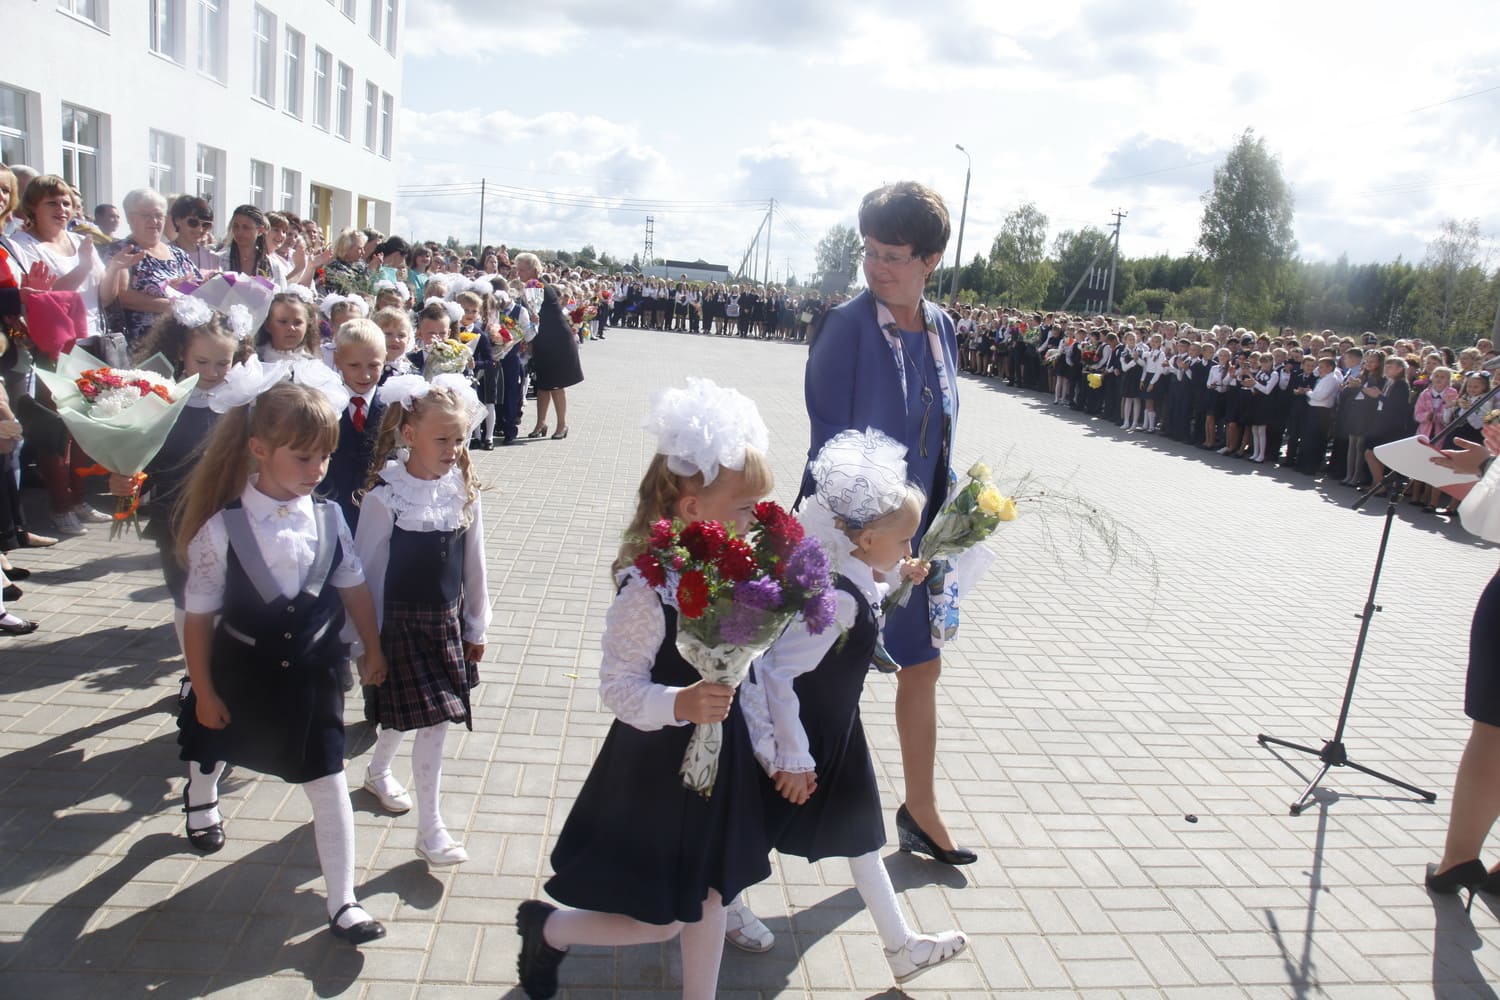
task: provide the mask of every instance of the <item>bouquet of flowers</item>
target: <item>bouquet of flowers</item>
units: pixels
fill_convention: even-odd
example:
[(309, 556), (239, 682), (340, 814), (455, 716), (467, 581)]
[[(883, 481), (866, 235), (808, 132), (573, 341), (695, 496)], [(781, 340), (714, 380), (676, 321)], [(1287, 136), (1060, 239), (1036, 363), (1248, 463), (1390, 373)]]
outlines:
[(59, 415), (72, 436), (105, 472), (133, 478), (136, 487), (132, 494), (118, 499), (110, 536), (114, 539), (130, 525), (140, 532), (137, 517), (144, 468), (161, 448), (197, 383), (196, 374), (179, 383), (172, 379), (172, 365), (160, 354), (153, 356), (139, 369), (113, 369), (77, 346), (70, 353), (59, 356), (55, 372), (38, 367), (35, 372), (51, 392)]
[(423, 376), (429, 379), (439, 374), (450, 373), (462, 373), (468, 366), (472, 356), (472, 350), (469, 345), (455, 339), (446, 339), (433, 342), (425, 348)]
[[(1014, 520), (1018, 514), (1015, 499), (1002, 495), (992, 481), (990, 468), (980, 461), (967, 470), (968, 483), (956, 492), (933, 520), (920, 545), (918, 558), (934, 565), (927, 582), (928, 587), (944, 587), (946, 574), (953, 570), (952, 560), (976, 548), (996, 530), (1000, 522)], [(911, 581), (905, 581), (888, 596), (884, 606), (886, 610), (907, 603), (912, 590)]]
[[(754, 521), (742, 539), (717, 521), (683, 523), (657, 520), (635, 565), (648, 584), (679, 610), (676, 644), (681, 655), (709, 682), (738, 687), (754, 661), (800, 613), (810, 634), (820, 634), (834, 623), (836, 608), (828, 555), (816, 540), (805, 536), (798, 521), (773, 502), (757, 504)], [(686, 786), (708, 797), (715, 783), (722, 740), (722, 723), (696, 725), (679, 770)]]

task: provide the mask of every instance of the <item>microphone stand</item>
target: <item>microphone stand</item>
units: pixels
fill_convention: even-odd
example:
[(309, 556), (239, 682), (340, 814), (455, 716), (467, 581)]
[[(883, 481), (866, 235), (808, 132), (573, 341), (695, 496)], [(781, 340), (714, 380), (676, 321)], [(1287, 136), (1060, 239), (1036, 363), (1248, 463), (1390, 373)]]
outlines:
[[(1361, 622), (1334, 735), (1317, 748), (1262, 734), (1257, 735), (1260, 746), (1272, 745), (1286, 748), (1318, 758), (1322, 766), (1299, 797), (1289, 807), (1290, 815), (1297, 816), (1306, 808), (1317, 787), (1332, 767), (1348, 767), (1405, 790), (1429, 803), (1435, 802), (1437, 797), (1434, 793), (1350, 760), (1343, 739), (1369, 630), (1374, 614), (1383, 610), (1375, 601), (1392, 526), (1397, 509), (1410, 481), (1393, 469), (1388, 469), (1385, 476), (1357, 499), (1351, 506), (1357, 509), (1384, 487), (1388, 500), (1383, 527), (1367, 596), (1362, 612), (1356, 616)], [(1468, 420), (1469, 416), (1481, 408), (1500, 392), (1500, 385), (1496, 385), (1434, 436), (1436, 441), (1441, 441)]]

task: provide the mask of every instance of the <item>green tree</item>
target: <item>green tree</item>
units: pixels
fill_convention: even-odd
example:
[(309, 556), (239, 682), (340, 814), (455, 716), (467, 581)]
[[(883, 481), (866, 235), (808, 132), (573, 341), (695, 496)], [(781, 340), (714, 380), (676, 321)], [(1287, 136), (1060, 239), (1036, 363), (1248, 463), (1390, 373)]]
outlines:
[(1464, 220), (1448, 219), (1428, 246), (1422, 276), (1415, 291), (1418, 329), (1440, 343), (1453, 333), (1467, 334), (1489, 326), (1489, 315), (1484, 315), (1479, 323), (1475, 324), (1475, 306), (1484, 297), (1487, 276), (1479, 265), (1480, 228), (1477, 219)]
[(1204, 194), (1199, 243), (1211, 263), (1221, 304), (1221, 320), (1227, 320), (1232, 311), (1240, 315), (1263, 316), (1268, 312), (1268, 299), (1281, 267), (1290, 260), (1296, 245), (1293, 230), (1294, 201), (1292, 191), (1282, 175), (1278, 159), (1266, 146), (1264, 141), (1247, 128), (1215, 172), (1212, 189)]
[(1060, 307), (1096, 258), (1106, 264), (1110, 237), (1100, 229), (1093, 227), (1085, 227), (1080, 230), (1064, 230), (1054, 240), (1051, 258), (1054, 270), (1053, 280), (1045, 303), (1050, 307)]
[(1018, 306), (1038, 306), (1044, 302), (1055, 272), (1046, 257), (1046, 248), (1048, 219), (1033, 202), (1026, 202), (1007, 215), (990, 251), (990, 264), (996, 273), (998, 294), (1004, 302)]
[(817, 284), (826, 290), (842, 293), (848, 291), (861, 264), (863, 256), (863, 241), (857, 230), (842, 224), (832, 225), (816, 247)]

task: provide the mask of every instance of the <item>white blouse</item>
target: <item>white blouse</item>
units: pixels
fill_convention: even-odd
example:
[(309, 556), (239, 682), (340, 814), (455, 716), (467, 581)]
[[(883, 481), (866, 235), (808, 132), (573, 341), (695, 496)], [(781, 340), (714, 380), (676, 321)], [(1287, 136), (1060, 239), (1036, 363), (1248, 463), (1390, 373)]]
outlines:
[[(384, 480), (363, 497), (353, 549), (364, 567), (366, 582), (374, 601), (378, 626), (383, 616), (383, 596), (390, 555), (389, 544), (394, 526), (406, 531), (451, 531), (461, 527), (468, 493), (461, 470), (455, 468), (436, 480), (422, 480), (410, 474), (401, 462), (392, 462), (380, 473)], [(461, 636), (464, 642), (483, 644), (491, 619), (481, 506), (477, 499), (469, 509), (470, 522), (464, 538), (463, 595), (461, 614)], [(357, 645), (357, 633), (349, 622), (344, 629), (344, 640)]]
[(1492, 460), (1485, 474), (1463, 499), (1459, 507), (1459, 516), (1464, 527), (1471, 533), (1491, 542), (1500, 543), (1500, 488), (1500, 460)]
[[(284, 596), (293, 597), (302, 589), (317, 552), (317, 529), (311, 496), (283, 502), (274, 499), (257, 490), (254, 476), (240, 497), (253, 535), (274, 582)], [(213, 515), (192, 539), (188, 548), (188, 576), (185, 593), (185, 611), (194, 614), (212, 614), (222, 610), (228, 567), (228, 537), (221, 512)], [(365, 576), (342, 512), (334, 506), (343, 556), (328, 577), (328, 584), (340, 590), (364, 583)]]
[(689, 724), (675, 715), (675, 697), (684, 688), (655, 683), (650, 676), (658, 652), (666, 636), (665, 618), (662, 608), (662, 600), (634, 568), (622, 571), (616, 578), (624, 583), (606, 613), (599, 686), (601, 700), (620, 721), (645, 732)]
[[(66, 256), (58, 252), (52, 245), (40, 242), (29, 233), (19, 233), (12, 242), (21, 259), (20, 263), (25, 271), (38, 261), (45, 264), (55, 278), (59, 279), (72, 272), (79, 264), (79, 247), (88, 237), (69, 231), (67, 235), (75, 253)], [(83, 300), (90, 335), (97, 335), (104, 332), (100, 309), (99, 288), (106, 271), (105, 265), (95, 249), (91, 273), (76, 290)]]
[[(816, 771), (816, 763), (809, 751), (809, 739), (800, 721), (800, 702), (793, 686), (797, 677), (815, 669), (833, 646), (858, 619), (858, 604), (852, 596), (838, 589), (836, 596), (836, 624), (815, 635), (810, 634), (799, 616), (754, 664), (755, 683), (743, 683), (739, 690), (740, 702), (749, 730), (754, 753), (769, 776), (778, 772), (803, 773)], [(839, 569), (878, 612), (889, 586), (876, 580), (872, 568), (853, 557), (845, 559)]]

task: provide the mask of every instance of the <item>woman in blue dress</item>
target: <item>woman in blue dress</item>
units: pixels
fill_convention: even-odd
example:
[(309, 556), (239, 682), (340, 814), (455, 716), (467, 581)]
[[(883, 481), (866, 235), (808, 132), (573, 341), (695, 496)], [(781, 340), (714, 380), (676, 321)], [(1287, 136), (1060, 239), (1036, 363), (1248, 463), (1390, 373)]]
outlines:
[[(957, 419), (957, 346), (953, 322), (943, 310), (923, 299), (923, 288), (941, 259), (952, 228), (943, 199), (920, 183), (900, 182), (873, 191), (862, 200), (859, 217), (867, 291), (829, 312), (808, 357), (804, 393), (811, 426), (809, 461), (838, 432), (874, 427), (907, 446), (908, 477), (930, 497), (913, 549), (946, 501), (952, 476), (952, 451)], [(977, 855), (956, 843), (938, 810), (934, 782), (937, 729), (936, 691), (941, 663), (929, 625), (928, 603), (918, 596), (888, 614), (883, 632), (884, 648), (899, 667), (896, 715), (905, 783), (905, 801), (897, 814), (897, 827), (903, 849), (919, 851), (947, 864), (971, 864)], [(809, 496), (814, 486), (805, 474), (801, 492)]]

